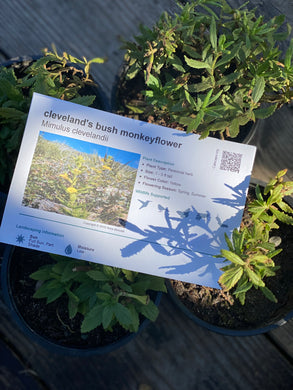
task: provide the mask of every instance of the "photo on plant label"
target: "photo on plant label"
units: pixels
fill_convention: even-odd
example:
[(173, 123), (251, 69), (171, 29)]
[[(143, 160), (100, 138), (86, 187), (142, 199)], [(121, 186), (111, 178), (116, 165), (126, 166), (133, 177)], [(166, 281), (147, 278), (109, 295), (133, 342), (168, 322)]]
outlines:
[(130, 152), (51, 133), (41, 131), (39, 135), (28, 177), (22, 202), (23, 206), (116, 226), (120, 226), (119, 219), (127, 219), (130, 204), (140, 159), (140, 155)]

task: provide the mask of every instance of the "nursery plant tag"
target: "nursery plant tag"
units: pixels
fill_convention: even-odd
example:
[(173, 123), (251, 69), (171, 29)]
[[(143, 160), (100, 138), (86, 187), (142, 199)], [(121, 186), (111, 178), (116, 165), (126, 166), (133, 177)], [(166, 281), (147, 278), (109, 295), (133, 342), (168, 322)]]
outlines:
[(135, 120), (38, 94), (34, 94), (0, 230), (0, 240), (5, 243), (175, 279), (215, 287), (220, 275), (221, 259), (213, 257), (226, 247), (224, 236), (240, 226), (256, 149), (252, 146), (209, 138), (202, 140), (196, 135)]

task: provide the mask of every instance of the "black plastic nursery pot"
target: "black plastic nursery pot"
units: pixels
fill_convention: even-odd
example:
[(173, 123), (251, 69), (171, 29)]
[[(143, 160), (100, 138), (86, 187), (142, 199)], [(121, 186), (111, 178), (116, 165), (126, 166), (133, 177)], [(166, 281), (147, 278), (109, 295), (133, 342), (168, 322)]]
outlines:
[[(38, 301), (45, 301), (43, 300), (33, 299), (30, 283), (26, 281), (30, 273), (29, 266), (32, 262), (36, 263), (35, 270), (37, 270), (39, 266), (35, 260), (38, 254), (42, 257), (48, 256), (47, 254), (33, 250), (7, 245), (5, 248), (1, 273), (2, 291), (4, 300), (12, 315), (13, 320), (23, 332), (26, 335), (35, 342), (54, 353), (72, 356), (82, 356), (101, 355), (109, 353), (123, 346), (135, 338), (150, 322), (148, 319), (142, 319), (138, 332), (132, 333), (126, 331), (120, 326), (113, 328), (113, 332), (105, 332), (101, 327), (85, 334), (78, 334), (76, 343), (74, 343), (75, 336), (69, 326), (58, 307), (51, 304), (51, 309), (43, 302), (44, 309), (46, 313), (42, 309), (37, 311), (33, 322), (29, 323), (26, 318), (26, 310), (31, 306), (38, 305)], [(60, 332), (62, 332), (62, 340), (57, 341), (41, 334), (36, 328), (39, 327), (39, 319), (45, 315), (47, 319), (41, 319), (42, 327), (46, 328), (45, 333), (54, 332), (60, 337)], [(157, 307), (159, 305), (162, 294), (161, 292), (156, 292), (152, 298)], [(27, 296), (20, 302), (18, 294), (24, 294), (27, 290)], [(16, 286), (17, 284), (22, 286), (20, 293)], [(58, 325), (60, 331), (56, 329), (56, 314)], [(25, 263), (24, 267), (20, 267), (22, 263)], [(14, 279), (18, 279), (16, 285)], [(33, 285), (37, 282), (32, 281)], [(100, 341), (102, 345), (98, 345)]]
[[(276, 272), (276, 276), (268, 277), (265, 281), (266, 285), (274, 294), (277, 298), (277, 303), (272, 302), (265, 297), (259, 289), (257, 290), (253, 288), (247, 292), (244, 306), (233, 296), (233, 289), (231, 294), (225, 293), (220, 287), (216, 289), (174, 280), (166, 281), (168, 293), (172, 300), (183, 312), (189, 318), (197, 324), (211, 331), (221, 334), (231, 336), (251, 336), (268, 332), (285, 324), (289, 319), (293, 318), (293, 227), (282, 223), (278, 223), (280, 227), (274, 234), (282, 238), (281, 252), (273, 258), (275, 265), (280, 267)], [(250, 192), (254, 191), (255, 185), (250, 185)]]

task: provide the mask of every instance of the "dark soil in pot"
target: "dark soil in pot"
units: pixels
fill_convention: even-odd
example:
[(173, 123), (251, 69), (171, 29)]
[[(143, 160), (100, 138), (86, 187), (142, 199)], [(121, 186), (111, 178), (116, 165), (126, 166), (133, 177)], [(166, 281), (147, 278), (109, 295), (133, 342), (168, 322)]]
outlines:
[[(279, 230), (275, 230), (275, 235), (282, 237), (282, 245), (283, 251), (278, 255), (274, 259), (275, 264), (280, 266), (280, 269), (276, 272), (276, 276), (266, 278), (265, 282), (267, 287), (274, 293), (278, 300), (276, 304), (264, 297), (261, 291), (253, 288), (246, 294), (246, 300), (245, 305), (241, 305), (239, 301), (233, 295), (233, 290), (230, 292), (224, 292), (223, 290), (172, 280), (170, 282), (171, 287), (179, 299), (183, 304), (193, 315), (209, 324), (219, 327), (235, 330), (246, 330), (266, 327), (279, 321), (285, 317), (289, 312), (293, 311), (293, 230), (290, 226), (279, 223), (280, 227)], [(255, 191), (250, 188), (250, 192)]]
[[(106, 346), (111, 345), (129, 336), (129, 338), (135, 334), (127, 331), (118, 324), (113, 327), (113, 332), (105, 332), (102, 326), (98, 327), (90, 332), (83, 334), (79, 331), (83, 317), (78, 313), (74, 319), (69, 319), (67, 307), (67, 297), (63, 296), (54, 302), (47, 305), (45, 299), (34, 299), (32, 297), (36, 289), (36, 281), (30, 278), (29, 275), (37, 270), (40, 266), (52, 262), (51, 257), (46, 253), (19, 247), (15, 247), (10, 263), (10, 266), (7, 270), (7, 280), (8, 288), (12, 302), (20, 319), (23, 320), (31, 331), (52, 343), (66, 347), (78, 349), (93, 349)], [(148, 320), (144, 320), (141, 326), (148, 322)], [(155, 293), (151, 298), (156, 299)]]
[[(124, 63), (116, 79), (116, 82), (112, 91), (112, 109), (115, 113), (136, 119), (151, 123), (154, 123), (163, 126), (180, 130), (185, 131), (185, 128), (179, 124), (166, 117), (154, 117), (152, 110), (152, 106), (146, 105), (145, 98), (142, 92), (146, 88), (143, 74), (139, 73), (136, 77), (130, 80), (125, 80), (125, 75), (127, 71), (127, 64)], [(254, 123), (251, 121), (242, 127), (237, 137), (232, 138), (225, 135), (223, 139), (230, 141), (241, 143), (248, 143), (256, 129)], [(126, 106), (131, 105), (139, 108), (143, 108), (145, 109), (144, 113), (134, 113), (131, 109)], [(210, 137), (221, 139), (221, 136), (219, 132), (209, 133)]]

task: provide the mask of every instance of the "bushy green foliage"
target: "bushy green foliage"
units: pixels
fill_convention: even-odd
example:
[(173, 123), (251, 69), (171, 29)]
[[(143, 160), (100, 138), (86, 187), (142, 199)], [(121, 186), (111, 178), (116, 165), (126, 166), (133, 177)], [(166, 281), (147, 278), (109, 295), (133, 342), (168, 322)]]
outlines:
[(152, 276), (108, 266), (64, 257), (55, 255), (51, 255), (55, 261), (51, 264), (42, 267), (30, 276), (35, 280), (42, 281), (41, 285), (34, 294), (34, 298), (46, 299), (47, 305), (65, 294), (68, 299), (68, 314), (71, 319), (79, 313), (84, 317), (81, 326), (81, 332), (86, 333), (101, 325), (107, 331), (111, 331), (116, 324), (120, 324), (125, 329), (131, 332), (137, 332), (140, 322), (140, 315), (155, 322), (159, 312), (158, 308), (150, 298), (149, 290), (167, 292), (163, 278)]
[(44, 55), (36, 61), (29, 61), (26, 63), (15, 64), (8, 67), (0, 66), (0, 184), (8, 184), (11, 178), (22, 137), (33, 92), (37, 92), (43, 94), (89, 106), (95, 101), (95, 95), (82, 96), (80, 93), (85, 86), (94, 85), (89, 74), (89, 70), (92, 63), (102, 63), (105, 61), (101, 58), (95, 58), (89, 61), (84, 58), (82, 60), (65, 53), (59, 55), (53, 46), (53, 52), (44, 49)]
[(131, 80), (143, 75), (144, 83), (142, 90), (143, 99), (136, 100), (127, 98), (123, 103), (125, 109), (131, 112), (144, 113), (168, 123), (176, 122), (188, 132), (195, 132), (201, 134), (201, 138), (205, 138), (211, 132), (219, 132), (222, 137), (226, 136), (234, 137), (238, 135), (240, 127), (257, 118), (266, 118), (285, 103), (291, 102), (293, 95), (293, 67), (292, 63), (293, 45), (292, 40), (284, 58), (278, 46), (279, 42), (287, 38), (292, 30), (289, 24), (285, 32), (279, 32), (284, 23), (285, 15), (278, 15), (265, 22), (264, 16), (257, 16), (256, 10), (248, 9), (246, 3), (237, 9), (231, 8), (225, 0), (195, 0), (181, 7), (181, 13), (173, 16), (164, 13), (152, 29), (141, 25), (140, 34), (135, 37), (135, 41), (125, 42), (123, 46), (126, 51), (125, 58), (128, 68), (125, 73), (126, 80)]
[(269, 182), (262, 193), (259, 186), (256, 187), (256, 199), (252, 201), (248, 204), (249, 215), (248, 219), (240, 230), (234, 229), (232, 237), (232, 242), (226, 235), (226, 240), (229, 250), (221, 249), (221, 256), (231, 263), (223, 268), (224, 273), (220, 277), (219, 282), (226, 291), (236, 287), (233, 293), (244, 305), (246, 292), (253, 287), (257, 289), (260, 288), (264, 295), (273, 302), (278, 302), (272, 291), (268, 289), (265, 284), (265, 277), (275, 276), (275, 272), (278, 268), (275, 264), (272, 258), (281, 252), (282, 249), (276, 249), (279, 240), (272, 236), (272, 230), (280, 228), (278, 224), (280, 222), (293, 226), (293, 210), (288, 204), (284, 202), (284, 197), (293, 194), (293, 181), (284, 182), (283, 180), (286, 170), (278, 172), (275, 178)]

